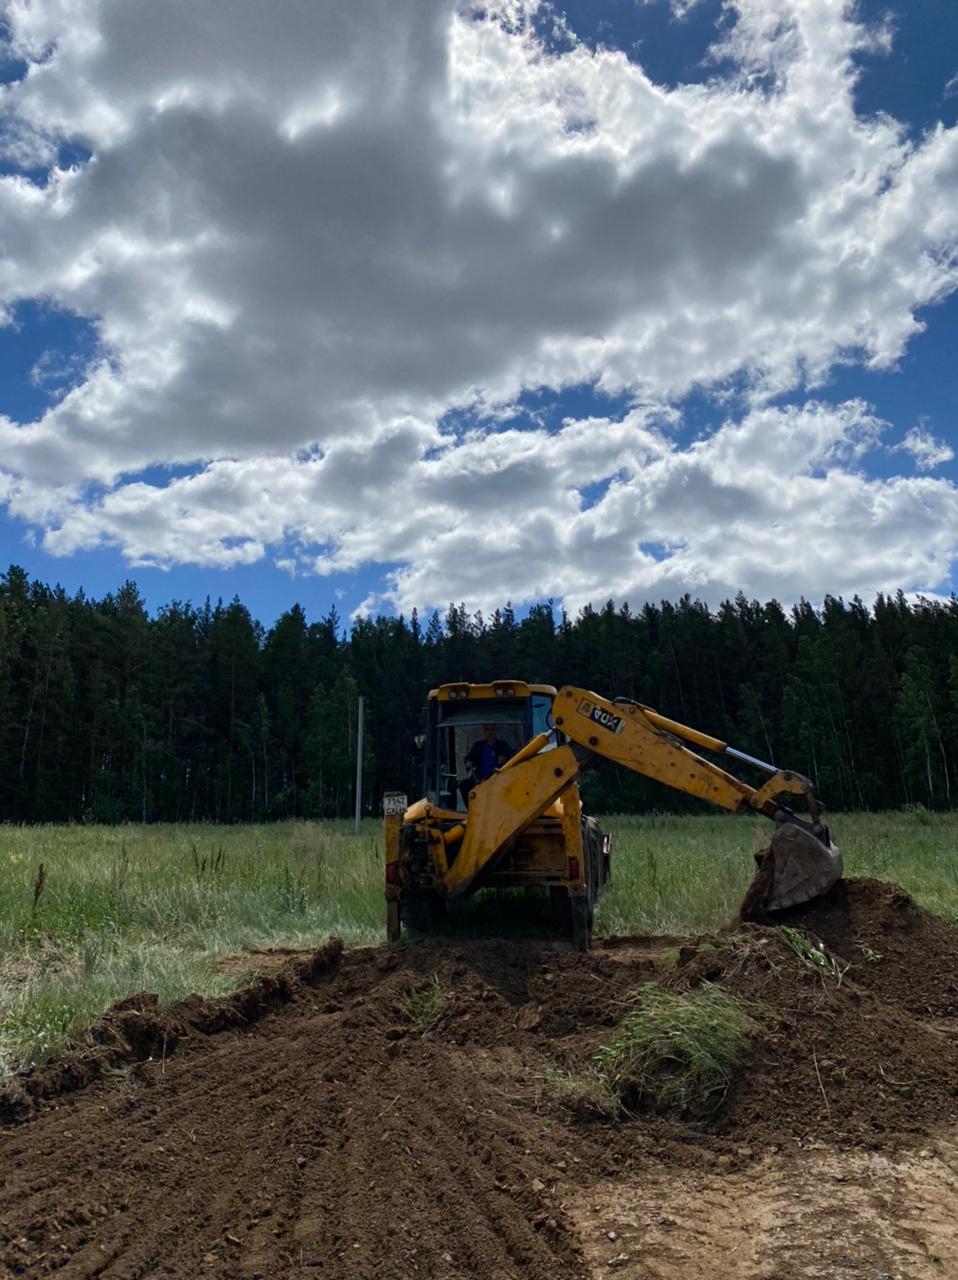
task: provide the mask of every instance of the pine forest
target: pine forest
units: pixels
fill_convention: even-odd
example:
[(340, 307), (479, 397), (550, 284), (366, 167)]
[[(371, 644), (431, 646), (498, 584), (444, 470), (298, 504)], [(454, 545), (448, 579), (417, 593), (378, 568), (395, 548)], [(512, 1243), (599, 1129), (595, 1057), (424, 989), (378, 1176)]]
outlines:
[[(359, 618), (347, 624), (333, 611), (316, 621), (295, 605), (266, 630), (241, 602), (170, 603), (151, 616), (134, 582), (98, 600), (43, 585), (15, 566), (0, 577), (0, 822), (248, 821), (348, 815), (353, 808), (358, 694), (364, 695), (364, 813), (377, 813), (384, 789), (421, 793), (421, 758), (416, 746), (427, 689), (448, 680), (520, 679), (581, 686), (638, 700), (768, 761), (808, 774), (829, 809), (949, 808), (958, 794), (958, 600), (879, 596), (873, 606), (827, 597), (820, 609), (804, 602), (791, 609), (738, 596), (713, 611), (689, 597), (632, 610), (612, 603), (570, 617), (542, 604), (519, 616), (507, 603), (487, 617), (453, 604), (443, 615)], [(583, 794), (594, 812), (691, 811), (696, 803), (609, 765), (589, 771)]]

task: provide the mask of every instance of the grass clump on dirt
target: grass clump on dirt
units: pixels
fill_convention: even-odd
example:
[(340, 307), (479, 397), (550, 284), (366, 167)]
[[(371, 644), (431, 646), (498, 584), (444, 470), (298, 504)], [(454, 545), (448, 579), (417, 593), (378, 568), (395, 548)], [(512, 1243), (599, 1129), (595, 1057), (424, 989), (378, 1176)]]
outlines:
[(438, 1024), (446, 1010), (451, 995), (442, 984), (437, 974), (433, 974), (425, 984), (409, 993), (402, 1005), (402, 1014), (414, 1034), (423, 1035)]
[(702, 1111), (719, 1104), (730, 1086), (733, 1075), (758, 1027), (749, 1010), (739, 1001), (707, 981), (689, 992), (671, 991), (652, 981), (635, 992), (635, 1007), (624, 1017), (614, 1038), (595, 1053), (597, 1070), (624, 1107), (644, 1106), (655, 1110)]
[(544, 1084), (551, 1098), (576, 1115), (594, 1118), (620, 1118), (641, 1109), (700, 1115), (719, 1107), (759, 1026), (750, 1007), (707, 981), (688, 991), (673, 991), (653, 981), (641, 985), (629, 999), (630, 1009), (621, 1020), (614, 1036), (596, 1050), (590, 1063), (580, 1071), (554, 1067), (544, 1075)]
[(810, 937), (799, 929), (791, 926), (780, 926), (779, 930), (785, 942), (798, 958), (811, 968), (834, 979), (839, 985), (849, 966), (827, 952), (820, 942)]
[(594, 1069), (575, 1071), (553, 1066), (546, 1070), (543, 1076), (543, 1083), (550, 1096), (562, 1106), (574, 1114), (585, 1117), (614, 1117), (620, 1112), (620, 1100), (606, 1076), (601, 1072)]

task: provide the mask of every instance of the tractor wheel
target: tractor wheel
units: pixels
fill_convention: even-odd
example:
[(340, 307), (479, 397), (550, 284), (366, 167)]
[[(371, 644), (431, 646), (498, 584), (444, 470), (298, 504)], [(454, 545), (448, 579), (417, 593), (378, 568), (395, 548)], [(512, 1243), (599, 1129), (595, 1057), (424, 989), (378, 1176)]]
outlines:
[(552, 923), (556, 930), (564, 934), (568, 934), (571, 928), (570, 905), (570, 898), (565, 887), (561, 885), (552, 885), (549, 890), (549, 903)]
[(397, 899), (387, 899), (386, 916), (387, 940), (391, 943), (399, 942), (401, 935), (401, 927), (400, 904)]
[(583, 951), (588, 950), (592, 921), (592, 907), (587, 896), (583, 895), (571, 896), (564, 886), (551, 886), (550, 891), (550, 906), (553, 923), (556, 930), (568, 937), (571, 932), (574, 948)]
[(582, 821), (582, 844), (589, 904), (594, 906), (606, 877), (604, 873), (604, 841), (602, 832), (596, 819), (585, 816)]
[(587, 898), (583, 896), (570, 897), (571, 908), (573, 945), (576, 950), (584, 952), (588, 951), (590, 941), (592, 922), (592, 908)]
[(446, 903), (438, 894), (430, 890), (407, 894), (402, 903), (402, 921), (410, 928), (418, 932), (428, 932), (444, 918)]

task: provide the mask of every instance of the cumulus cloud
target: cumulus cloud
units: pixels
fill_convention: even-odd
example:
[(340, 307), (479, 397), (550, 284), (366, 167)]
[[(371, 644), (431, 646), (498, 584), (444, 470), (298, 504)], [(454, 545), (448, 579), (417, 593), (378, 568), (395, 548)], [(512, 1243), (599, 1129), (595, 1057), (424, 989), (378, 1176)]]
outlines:
[[(88, 506), (73, 506), (46, 538), (48, 549), (63, 554), (109, 541), (124, 547), (135, 563), (161, 564), (185, 560), (219, 566), (257, 561), (268, 546), (295, 538), (298, 555), (280, 559), (281, 568), (328, 574), (352, 570), (371, 561), (400, 563), (365, 609), (405, 609), (462, 597), (487, 610), (509, 599), (557, 598), (573, 609), (612, 594), (633, 600), (687, 592), (718, 601), (747, 583), (759, 595), (817, 596), (826, 582), (833, 592), (894, 590), (901, 582), (943, 583), (958, 546), (958, 491), (948, 482), (928, 478), (871, 480), (855, 466), (881, 439), (884, 426), (860, 400), (833, 406), (814, 401), (792, 408), (761, 407), (682, 448), (670, 433), (670, 417), (646, 407), (619, 419), (568, 421), (558, 431), (505, 429), (444, 441), (425, 423), (407, 422), (367, 447), (341, 442), (320, 457), (224, 460), (162, 487), (131, 482)], [(598, 485), (602, 496), (587, 503), (585, 494)]]
[(911, 454), (918, 469), (922, 471), (931, 470), (952, 460), (955, 456), (953, 448), (942, 440), (934, 436), (923, 424), (912, 428), (907, 432), (899, 448)]
[[(135, 563), (245, 564), (275, 553), (286, 567), (326, 574), (370, 563), (398, 564), (379, 599), (402, 608), (462, 597), (478, 604), (550, 594), (574, 603), (598, 596), (746, 590), (786, 596), (885, 586), (932, 588), (948, 580), (954, 487), (925, 476), (870, 481), (858, 465), (882, 428), (863, 405), (774, 407), (780, 392), (823, 384), (836, 361), (891, 369), (922, 324), (919, 312), (958, 284), (958, 131), (939, 127), (916, 144), (888, 117), (863, 120), (854, 111), (855, 54), (877, 38), (832, 0), (737, 0), (719, 47), (724, 71), (708, 83), (663, 88), (621, 52), (542, 42), (535, 19), (559, 10), (527, 0), (475, 8), (449, 0), (351, 0), (350, 5), (154, 4), (141, 0), (8, 0), (12, 52), (30, 63), (27, 77), (2, 89), (0, 112), (9, 153), (47, 178), (0, 177), (0, 305), (39, 298), (96, 321), (102, 354), (35, 423), (0, 419), (0, 493), (58, 555), (110, 542)], [(628, 398), (632, 411), (544, 430), (502, 414), (525, 391), (585, 384)], [(682, 444), (676, 407), (691, 390), (717, 395), (746, 389), (745, 409), (706, 440)], [(197, 472), (162, 485), (142, 479), (145, 468), (177, 465)], [(90, 160), (58, 169), (61, 143), (87, 147)]]

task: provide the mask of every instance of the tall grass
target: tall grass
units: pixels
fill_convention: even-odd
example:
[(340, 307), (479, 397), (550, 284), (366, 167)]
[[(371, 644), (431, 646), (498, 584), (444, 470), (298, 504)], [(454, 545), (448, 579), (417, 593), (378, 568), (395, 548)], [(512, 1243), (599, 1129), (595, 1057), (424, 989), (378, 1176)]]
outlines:
[(150, 990), (169, 1002), (195, 991), (214, 995), (235, 986), (237, 980), (216, 970), (216, 958), (250, 948), (310, 946), (335, 933), (353, 946), (378, 942), (382, 933), (381, 839), (378, 824), (370, 822), (356, 838), (348, 822), (219, 828), (202, 826), (0, 828), (0, 1074), (34, 1064), (63, 1042), (70, 1030), (89, 1023), (113, 1001), (135, 991)]
[[(765, 819), (719, 815), (684, 816), (652, 815), (603, 817), (602, 826), (613, 834), (613, 878), (600, 902), (595, 926), (600, 933), (684, 933), (705, 931), (727, 923), (735, 915), (756, 866), (751, 855), (766, 845), (772, 829)], [(958, 922), (958, 813), (932, 813), (918, 807), (908, 811), (830, 815), (832, 837), (842, 853), (846, 877), (867, 876), (898, 883), (925, 908)]]
[[(292, 823), (253, 827), (165, 826), (0, 828), (0, 1073), (37, 1062), (114, 1000), (139, 990), (155, 991), (165, 1002), (195, 991), (214, 994), (237, 982), (216, 968), (216, 957), (258, 947), (306, 947), (336, 933), (352, 946), (380, 943), (384, 932), (380, 825), (369, 819), (356, 838), (350, 822)], [(750, 818), (705, 815), (694, 817), (608, 817), (602, 825), (614, 835), (613, 878), (600, 903), (595, 924), (599, 933), (689, 933), (709, 930), (731, 919), (753, 872), (752, 852), (768, 837), (769, 825)], [(883, 815), (838, 815), (832, 825), (849, 873), (897, 881), (924, 906), (958, 921), (958, 816), (915, 811)], [(504, 905), (479, 902), (461, 913), (476, 931), (529, 929), (530, 903), (520, 898)]]

